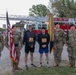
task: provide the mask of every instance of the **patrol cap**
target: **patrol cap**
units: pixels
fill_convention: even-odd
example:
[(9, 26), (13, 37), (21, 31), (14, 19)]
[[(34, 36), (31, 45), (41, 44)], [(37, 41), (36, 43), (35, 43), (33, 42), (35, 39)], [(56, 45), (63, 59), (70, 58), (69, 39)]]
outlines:
[(16, 28), (16, 25), (12, 25), (12, 30), (15, 26)]
[(32, 26), (32, 24), (28, 24), (28, 26)]
[(71, 24), (70, 27), (70, 28), (75, 25)]
[(58, 23), (54, 23), (54, 25), (60, 25)]
[(46, 30), (46, 28), (44, 27), (41, 28)]

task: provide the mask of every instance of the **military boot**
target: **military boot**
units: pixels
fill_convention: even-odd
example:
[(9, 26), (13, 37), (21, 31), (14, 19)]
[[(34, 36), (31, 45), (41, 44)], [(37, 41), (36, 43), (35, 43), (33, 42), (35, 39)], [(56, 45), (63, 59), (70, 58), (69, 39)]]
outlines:
[(59, 63), (55, 63), (57, 64), (53, 67), (59, 67)]
[(75, 64), (73, 64), (73, 67), (76, 68)]
[(15, 70), (22, 70), (22, 69), (18, 67), (18, 64), (15, 65)]
[(59, 62), (57, 62), (57, 67), (59, 67)]
[(19, 67), (17, 67), (17, 70), (23, 70)]
[(12, 63), (12, 72), (16, 71), (15, 70), (15, 65), (16, 64)]
[(16, 69), (12, 68), (12, 72), (16, 71), (14, 70)]
[(69, 64), (69, 67), (73, 67), (73, 64)]

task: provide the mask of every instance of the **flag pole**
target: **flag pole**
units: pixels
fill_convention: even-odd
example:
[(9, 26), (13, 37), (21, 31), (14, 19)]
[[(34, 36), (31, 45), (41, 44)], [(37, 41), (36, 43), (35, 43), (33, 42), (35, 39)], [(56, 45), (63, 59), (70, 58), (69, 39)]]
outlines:
[(13, 40), (12, 39), (12, 31), (10, 25), (8, 14), (8, 10), (6, 13), (6, 17), (7, 27), (7, 34), (9, 41), (8, 39), (8, 44), (11, 50), (10, 51), (10, 56), (12, 60), (16, 63), (17, 61), (16, 51)]
[(54, 14), (50, 13), (49, 18), (49, 23), (48, 28), (48, 32), (50, 36), (50, 52), (52, 55), (52, 63), (54, 67), (54, 59), (53, 50), (54, 52), (53, 43), (54, 45), (53, 38), (53, 27), (54, 29), (53, 24), (54, 26), (53, 21), (53, 15)]
[(49, 18), (49, 23), (48, 28), (48, 32), (50, 36), (50, 53), (51, 53), (53, 46), (53, 27), (54, 29), (53, 24), (53, 14), (50, 13)]

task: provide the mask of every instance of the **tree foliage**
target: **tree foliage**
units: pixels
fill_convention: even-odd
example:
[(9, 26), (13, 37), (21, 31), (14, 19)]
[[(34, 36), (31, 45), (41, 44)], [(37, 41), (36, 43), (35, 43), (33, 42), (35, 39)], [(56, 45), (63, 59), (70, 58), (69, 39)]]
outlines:
[(0, 28), (0, 31), (5, 31), (7, 29)]
[(52, 5), (52, 10), (54, 14), (60, 17), (62, 17), (75, 18), (76, 16), (76, 2), (73, 0), (50, 0), (51, 5), (50, 8)]
[(34, 16), (48, 16), (49, 12), (49, 10), (45, 5), (39, 4), (37, 5), (33, 5), (32, 8), (29, 9), (30, 13), (29, 11), (29, 15)]

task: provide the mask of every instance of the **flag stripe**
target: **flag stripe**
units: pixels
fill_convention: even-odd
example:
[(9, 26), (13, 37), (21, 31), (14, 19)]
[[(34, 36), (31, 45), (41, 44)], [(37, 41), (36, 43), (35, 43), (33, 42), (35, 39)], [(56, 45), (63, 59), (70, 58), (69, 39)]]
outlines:
[(8, 40), (8, 44), (11, 50), (10, 51), (10, 55), (11, 59), (15, 62), (17, 62), (16, 51), (12, 37), (12, 32), (10, 26), (10, 24), (8, 16), (8, 12), (6, 12), (6, 16), (7, 26), (7, 32)]

